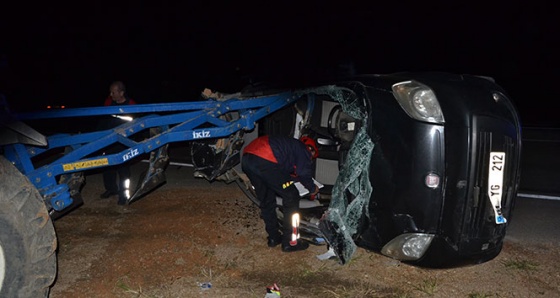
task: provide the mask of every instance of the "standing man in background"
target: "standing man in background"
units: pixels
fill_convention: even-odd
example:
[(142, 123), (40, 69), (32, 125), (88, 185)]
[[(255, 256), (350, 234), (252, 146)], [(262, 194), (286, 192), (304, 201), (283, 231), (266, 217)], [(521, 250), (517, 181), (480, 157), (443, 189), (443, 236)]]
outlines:
[[(118, 204), (122, 205), (126, 204), (126, 200), (130, 195), (129, 191), (130, 183), (130, 167), (128, 163), (124, 163), (110, 168), (103, 173), (103, 180), (105, 191), (99, 196), (102, 198), (108, 198), (114, 195), (118, 195)], [(134, 100), (126, 96), (126, 89), (124, 83), (120, 81), (115, 81), (110, 85), (109, 94), (104, 103), (104, 106), (129, 105), (137, 104)], [(109, 119), (104, 119), (100, 126), (101, 129), (111, 129), (125, 123), (128, 121), (118, 117), (113, 117)], [(116, 146), (112, 146), (106, 149), (108, 154), (122, 151)]]

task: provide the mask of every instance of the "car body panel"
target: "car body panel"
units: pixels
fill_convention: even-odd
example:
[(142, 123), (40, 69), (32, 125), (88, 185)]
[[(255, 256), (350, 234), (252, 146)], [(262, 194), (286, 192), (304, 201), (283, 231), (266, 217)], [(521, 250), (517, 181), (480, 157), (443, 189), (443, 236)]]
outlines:
[[(519, 168), (521, 149), (521, 135), (520, 124), (516, 109), (504, 90), (489, 78), (477, 76), (440, 73), (398, 73), (385, 75), (364, 75), (333, 82), (313, 84), (304, 88), (290, 89), (304, 98), (291, 107), (286, 108), (260, 121), (258, 134), (309, 135), (319, 143), (319, 155), (316, 168), (317, 176), (329, 181), (323, 191), (330, 202), (323, 218), (338, 219), (324, 224), (323, 234), (332, 246), (338, 247), (337, 254), (344, 264), (352, 255), (356, 245), (379, 252), (403, 235), (430, 235), (430, 245), (422, 256), (402, 260), (423, 266), (436, 267), (483, 262), (494, 258), (501, 250), (508, 223), (497, 223), (493, 204), (506, 221), (510, 220), (519, 181)], [(413, 80), (429, 87), (437, 98), (445, 119), (445, 123), (432, 123), (414, 119), (401, 108), (392, 89), (393, 84)], [(504, 152), (506, 157), (501, 200), (496, 205), (490, 202), (488, 194), (488, 169), (490, 152)], [(356, 172), (367, 174), (367, 182), (357, 177), (352, 178), (360, 181), (356, 191), (348, 180)], [(429, 173), (441, 178), (436, 188), (426, 187), (426, 177)], [(339, 104), (345, 113), (334, 117), (332, 111)], [(287, 89), (261, 88), (259, 92), (274, 92)], [(356, 159), (361, 159), (365, 153), (368, 159), (359, 164), (354, 163)], [(372, 189), (370, 193), (362, 191), (368, 187)]]

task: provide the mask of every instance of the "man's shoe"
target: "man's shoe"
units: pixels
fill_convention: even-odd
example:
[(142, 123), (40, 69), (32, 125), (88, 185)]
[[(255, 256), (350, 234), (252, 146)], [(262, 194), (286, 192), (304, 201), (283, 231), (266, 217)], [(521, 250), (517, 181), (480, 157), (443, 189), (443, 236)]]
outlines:
[(306, 242), (301, 240), (298, 240), (296, 245), (294, 246), (293, 246), (288, 243), (287, 244), (285, 243), (282, 244), (282, 251), (285, 252), (293, 252), (297, 251), (306, 250), (309, 246), (310, 245)]
[(108, 198), (114, 195), (117, 195), (118, 193), (113, 191), (107, 190), (99, 196), (101, 197), (99, 198)]
[(268, 242), (267, 240), (268, 247), (275, 247), (280, 244), (282, 243), (282, 238), (283, 237), (279, 236), (275, 238), (272, 238), (268, 237)]

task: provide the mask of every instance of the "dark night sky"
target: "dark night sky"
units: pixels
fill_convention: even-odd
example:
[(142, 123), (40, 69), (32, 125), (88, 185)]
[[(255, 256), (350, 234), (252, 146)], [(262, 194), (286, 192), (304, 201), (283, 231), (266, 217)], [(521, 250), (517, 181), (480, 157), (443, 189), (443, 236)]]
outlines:
[(280, 6), (273, 4), (240, 8), (236, 2), (226, 5), (206, 5), (173, 4), (164, 1), (150, 7), (130, 1), (128, 5), (76, 2), (72, 4), (22, 3), (0, 10), (0, 92), (5, 94), (13, 110), (37, 109), (48, 104), (64, 104), (70, 107), (97, 106), (107, 95), (109, 82), (122, 79), (127, 85), (129, 95), (141, 103), (196, 100), (200, 91), (206, 87), (227, 92), (236, 92), (258, 74), (282, 76), (333, 72), (337, 65), (352, 62), (357, 73), (388, 73), (400, 71), (444, 71), (492, 76), (512, 96), (518, 107), (524, 124), (560, 127), (560, 120), (555, 116), (557, 75), (560, 64), (560, 23), (552, 4), (534, 2), (516, 5), (505, 1), (490, 5), (476, 5), (466, 2), (437, 5), (419, 1), (386, 5), (353, 6), (315, 5)]

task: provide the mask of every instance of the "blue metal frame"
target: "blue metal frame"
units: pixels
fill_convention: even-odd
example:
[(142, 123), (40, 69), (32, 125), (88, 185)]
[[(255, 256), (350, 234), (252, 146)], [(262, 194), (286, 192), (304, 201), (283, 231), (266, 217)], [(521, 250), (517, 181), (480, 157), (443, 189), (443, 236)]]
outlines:
[[(141, 154), (153, 151), (169, 143), (202, 139), (226, 137), (240, 130), (253, 130), (256, 121), (297, 100), (297, 95), (287, 92), (270, 96), (239, 99), (233, 98), (223, 101), (211, 100), (196, 102), (190, 102), (82, 108), (37, 112), (16, 115), (17, 119), (25, 120), (80, 117), (103, 115), (115, 115), (165, 112), (169, 115), (160, 115), (152, 114), (138, 118), (112, 129), (75, 135), (63, 134), (54, 135), (47, 138), (48, 146), (42, 147), (19, 144), (5, 145), (3, 149), (5, 157), (13, 163), (34, 184), (41, 194), (57, 212), (72, 204), (68, 184), (57, 184), (57, 176), (125, 163)], [(31, 159), (55, 148), (69, 148), (73, 149), (53, 162), (36, 169)], [(129, 137), (141, 131), (157, 127), (161, 128), (161, 133), (141, 141), (135, 141)], [(115, 143), (120, 143), (128, 148), (123, 151), (113, 154), (90, 157), (95, 153)], [(240, 116), (229, 122), (220, 116), (237, 111)]]

